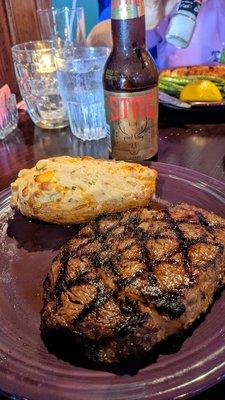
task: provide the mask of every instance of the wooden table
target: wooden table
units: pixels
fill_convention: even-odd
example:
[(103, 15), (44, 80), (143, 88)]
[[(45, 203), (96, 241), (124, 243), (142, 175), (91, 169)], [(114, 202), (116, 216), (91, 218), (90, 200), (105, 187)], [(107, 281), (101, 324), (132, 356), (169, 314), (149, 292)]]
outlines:
[[(162, 109), (160, 116), (161, 123), (159, 137), (159, 161), (162, 162), (184, 166), (193, 169), (211, 176), (220, 180), (225, 180), (225, 114), (211, 115), (210, 112), (204, 115), (177, 115), (172, 111), (169, 112)], [(38, 159), (52, 156), (63, 155), (93, 155), (97, 157), (108, 157), (107, 145), (106, 140), (101, 140), (97, 142), (82, 142), (75, 138), (70, 132), (69, 128), (56, 131), (44, 131), (37, 127), (36, 128), (26, 114), (21, 114), (20, 117), (19, 127), (15, 133), (8, 136), (4, 141), (0, 142), (0, 190), (8, 187), (11, 181), (15, 179), (20, 169), (33, 166)], [(194, 400), (225, 400), (225, 383), (221, 383), (204, 393), (194, 397)], [(193, 124), (193, 122), (202, 120), (210, 122), (206, 124)], [(215, 125), (215, 120), (220, 122)]]

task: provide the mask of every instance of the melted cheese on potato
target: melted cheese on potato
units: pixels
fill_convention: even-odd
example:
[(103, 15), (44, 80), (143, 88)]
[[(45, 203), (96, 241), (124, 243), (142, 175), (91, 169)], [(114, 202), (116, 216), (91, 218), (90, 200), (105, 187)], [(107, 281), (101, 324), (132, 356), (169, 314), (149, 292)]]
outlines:
[(34, 168), (21, 170), (16, 181), (11, 184), (12, 194), (11, 205), (19, 210), (25, 215), (45, 221), (61, 224), (69, 224), (82, 222), (103, 212), (114, 212), (147, 205), (151, 197), (155, 190), (155, 184), (157, 175), (156, 171), (142, 165), (120, 161), (97, 159), (89, 157), (78, 157), (74, 158), (65, 156), (39, 160)]

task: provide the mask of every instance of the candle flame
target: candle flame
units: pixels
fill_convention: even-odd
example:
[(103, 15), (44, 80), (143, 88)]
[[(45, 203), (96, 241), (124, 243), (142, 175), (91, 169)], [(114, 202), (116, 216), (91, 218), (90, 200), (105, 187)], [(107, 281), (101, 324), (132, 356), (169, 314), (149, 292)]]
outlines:
[(38, 62), (37, 72), (38, 72), (41, 74), (48, 73), (52, 73), (56, 70), (53, 58), (51, 54), (42, 54)]

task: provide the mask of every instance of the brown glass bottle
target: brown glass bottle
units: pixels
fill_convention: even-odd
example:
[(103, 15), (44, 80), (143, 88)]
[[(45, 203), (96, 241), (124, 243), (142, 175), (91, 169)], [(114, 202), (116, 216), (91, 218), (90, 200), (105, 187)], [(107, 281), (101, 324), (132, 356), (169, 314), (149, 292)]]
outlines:
[(145, 34), (145, 27), (144, 4), (144, 0), (112, 0), (112, 20), (111, 18), (112, 28), (113, 48), (105, 66), (103, 81), (105, 97), (106, 116), (111, 136), (111, 154), (113, 158), (120, 159), (138, 161), (149, 159), (153, 157), (158, 150), (158, 74), (153, 59), (146, 49)]

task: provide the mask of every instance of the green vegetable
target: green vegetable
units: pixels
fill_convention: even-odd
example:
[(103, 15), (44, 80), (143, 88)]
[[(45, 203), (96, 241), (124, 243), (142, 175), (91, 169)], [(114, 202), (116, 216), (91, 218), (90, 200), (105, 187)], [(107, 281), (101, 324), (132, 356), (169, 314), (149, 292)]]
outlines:
[(225, 98), (225, 79), (216, 76), (198, 75), (192, 75), (187, 76), (160, 76), (159, 81), (159, 89), (164, 92), (179, 98), (180, 94), (182, 90), (188, 83), (193, 82), (197, 80), (208, 80), (213, 82), (217, 86), (221, 93), (224, 98)]
[(160, 76), (160, 81), (164, 82), (168, 82), (175, 83), (181, 85), (185, 85), (189, 83), (190, 81), (190, 79), (187, 79), (183, 77), (167, 77), (162, 76), (161, 78)]

